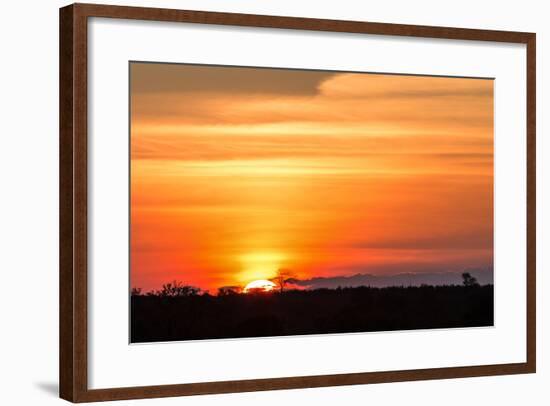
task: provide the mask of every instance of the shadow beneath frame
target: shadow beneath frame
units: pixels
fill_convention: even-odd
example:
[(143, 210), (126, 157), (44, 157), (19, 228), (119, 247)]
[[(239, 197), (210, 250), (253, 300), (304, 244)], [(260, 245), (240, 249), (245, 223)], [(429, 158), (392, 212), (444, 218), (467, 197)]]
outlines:
[(38, 382), (34, 384), (36, 385), (35, 386), (45, 393), (51, 396), (58, 397), (59, 395), (59, 386), (57, 382)]

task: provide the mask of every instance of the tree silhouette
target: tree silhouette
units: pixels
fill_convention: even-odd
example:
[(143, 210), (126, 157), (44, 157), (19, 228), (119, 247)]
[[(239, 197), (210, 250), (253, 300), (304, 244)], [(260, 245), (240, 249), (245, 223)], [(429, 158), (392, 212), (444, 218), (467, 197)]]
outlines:
[(137, 288), (135, 287), (131, 289), (131, 296), (140, 296), (142, 294), (142, 290), (141, 288)]
[(281, 269), (281, 268), (277, 270), (275, 277), (271, 278), (270, 281), (276, 283), (278, 286), (280, 294), (281, 293), (283, 293), (285, 286), (287, 283), (289, 279), (293, 278), (293, 274), (290, 270), (286, 269)]
[(196, 296), (200, 293), (201, 289), (188, 285), (184, 285), (179, 281), (174, 280), (173, 282), (169, 283), (163, 285), (161, 290), (156, 292), (156, 295), (162, 297), (179, 297)]
[(462, 273), (463, 285), (463, 286), (468, 287), (480, 286), (476, 278), (472, 276), (469, 272), (464, 272), (466, 273)]

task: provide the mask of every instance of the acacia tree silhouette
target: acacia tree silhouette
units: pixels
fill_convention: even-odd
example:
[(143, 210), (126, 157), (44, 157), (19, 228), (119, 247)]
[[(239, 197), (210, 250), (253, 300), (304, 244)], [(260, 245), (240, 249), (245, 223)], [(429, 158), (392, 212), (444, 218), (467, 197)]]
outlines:
[(463, 286), (467, 287), (480, 286), (476, 278), (472, 276), (469, 272), (464, 272), (463, 274), (462, 272)]
[(277, 270), (276, 276), (270, 279), (270, 281), (275, 283), (278, 285), (280, 294), (281, 293), (283, 293), (285, 286), (289, 279), (293, 278), (293, 274), (290, 270), (281, 268)]

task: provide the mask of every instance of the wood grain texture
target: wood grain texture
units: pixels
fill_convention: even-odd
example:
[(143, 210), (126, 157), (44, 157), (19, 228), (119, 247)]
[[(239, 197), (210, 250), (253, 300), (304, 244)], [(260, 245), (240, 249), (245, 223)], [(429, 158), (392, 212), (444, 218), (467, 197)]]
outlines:
[(87, 17), (79, 6), (73, 5), (60, 9), (60, 396), (64, 399), (77, 402), (81, 394), (88, 391), (87, 378), (87, 57)]
[(69, 6), (60, 10), (60, 48), (59, 61), (60, 65), (59, 98), (59, 119), (60, 123), (59, 152), (60, 159), (59, 174), (60, 187), (59, 192), (59, 231), (60, 254), (59, 262), (60, 266), (59, 283), (60, 294), (59, 301), (60, 312), (59, 317), (59, 338), (60, 342), (59, 361), (59, 369), (60, 395), (63, 399), (74, 400), (74, 385), (73, 381), (74, 369), (73, 354), (74, 350), (73, 319), (73, 312), (74, 306), (72, 265), (73, 259), (73, 173), (72, 169), (73, 161), (72, 147), (74, 130), (73, 125), (73, 26), (72, 13), (73, 7)]
[(489, 365), (482, 366), (424, 369), (416, 370), (394, 371), (311, 376), (250, 380), (197, 383), (174, 385), (167, 385), (91, 390), (81, 396), (78, 400), (82, 402), (136, 399), (227, 393), (274, 390), (308, 388), (382, 383), (408, 381), (477, 377), (482, 376), (520, 374), (532, 372), (525, 363), (515, 364)]
[[(207, 394), (375, 383), (510, 374), (531, 373), (536, 371), (536, 253), (535, 249), (536, 227), (535, 203), (536, 195), (535, 163), (536, 99), (536, 36), (532, 33), (422, 26), (268, 16), (84, 4), (75, 4), (60, 9), (60, 241), (60, 397), (73, 402), (84, 402)], [(87, 330), (87, 65), (87, 17), (97, 17), (271, 28), (309, 30), (379, 35), (390, 35), (446, 39), (521, 43), (527, 45), (527, 171), (527, 342), (526, 363), (345, 374), (246, 380), (92, 390), (88, 389)]]
[(88, 365), (87, 360), (87, 232), (87, 90), (87, 14), (81, 7), (75, 6), (73, 14), (74, 35), (73, 48), (74, 55), (73, 64), (74, 68), (73, 75), (74, 79), (73, 122), (74, 127), (73, 140), (73, 153), (74, 157), (73, 168), (74, 183), (73, 188), (74, 216), (73, 220), (74, 232), (74, 239), (73, 243), (74, 251), (73, 265), (74, 285), (74, 349), (73, 358), (75, 366), (74, 380), (76, 401), (88, 389), (87, 380)]

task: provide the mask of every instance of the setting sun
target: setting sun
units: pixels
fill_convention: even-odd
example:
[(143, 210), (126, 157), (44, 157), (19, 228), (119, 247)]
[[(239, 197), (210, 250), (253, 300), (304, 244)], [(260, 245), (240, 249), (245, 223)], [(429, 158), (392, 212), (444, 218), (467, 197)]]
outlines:
[(268, 292), (273, 290), (277, 285), (274, 283), (270, 281), (266, 280), (256, 280), (247, 284), (245, 288), (244, 287), (244, 292), (247, 293), (251, 291), (260, 292)]

